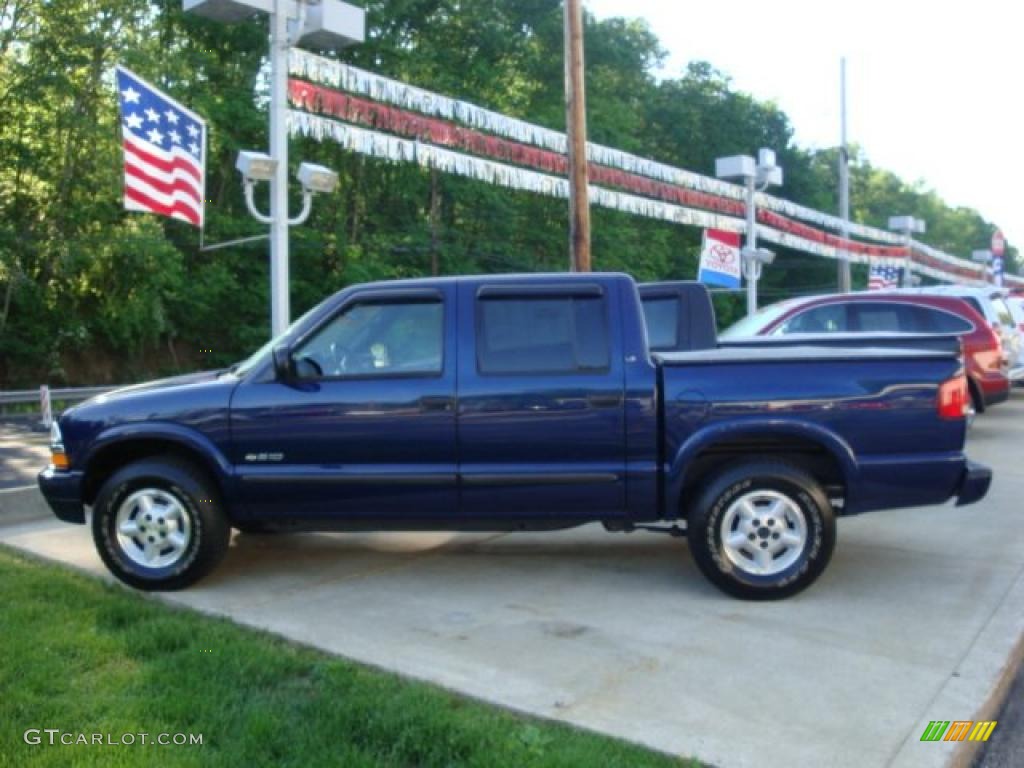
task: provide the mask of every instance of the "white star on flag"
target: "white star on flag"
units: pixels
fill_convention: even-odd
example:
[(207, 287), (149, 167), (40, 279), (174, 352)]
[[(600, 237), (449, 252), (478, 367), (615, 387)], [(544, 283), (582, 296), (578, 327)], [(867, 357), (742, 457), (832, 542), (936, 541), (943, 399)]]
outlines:
[(140, 93), (132, 88), (133, 87), (129, 87), (123, 91), (122, 90), (122, 94), (126, 103), (139, 103)]
[(179, 120), (178, 114), (171, 110), (168, 110), (164, 113), (167, 118), (168, 122), (174, 125), (177, 125)]
[(148, 131), (147, 135), (150, 141), (158, 145), (162, 143), (163, 135), (155, 128), (149, 131)]
[(188, 145), (189, 149), (193, 154), (198, 155), (199, 153), (199, 145), (193, 141)]
[(179, 133), (175, 130), (171, 130), (168, 134), (171, 140), (175, 144), (181, 144), (181, 137)]
[(199, 133), (198, 128), (194, 125), (190, 124), (187, 128), (190, 137), (194, 139), (198, 137)]
[(145, 110), (146, 117), (150, 122), (159, 123), (161, 118), (159, 113), (151, 108)]
[(136, 129), (140, 128), (143, 123), (143, 118), (135, 112), (131, 114), (126, 116), (125, 121), (129, 128)]

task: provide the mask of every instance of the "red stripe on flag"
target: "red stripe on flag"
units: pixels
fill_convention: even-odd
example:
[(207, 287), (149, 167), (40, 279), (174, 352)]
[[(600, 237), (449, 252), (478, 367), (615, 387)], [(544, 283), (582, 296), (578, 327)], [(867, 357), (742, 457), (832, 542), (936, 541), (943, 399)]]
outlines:
[(194, 178), (197, 182), (202, 183), (202, 175), (195, 161), (191, 161), (180, 157), (176, 157), (170, 161), (165, 160), (151, 153), (144, 150), (135, 144), (125, 140), (123, 146), (126, 153), (130, 153), (142, 161), (166, 173), (171, 173), (176, 170), (183, 170)]
[(143, 206), (148, 210), (166, 216), (179, 215), (195, 226), (201, 226), (200, 216), (191, 207), (180, 201), (176, 201), (172, 206), (165, 205), (134, 189), (126, 186), (124, 190), (125, 197)]
[(175, 192), (183, 192), (198, 205), (202, 205), (202, 198), (191, 183), (182, 179), (175, 179), (171, 184), (148, 174), (140, 168), (134, 165), (126, 163), (125, 168), (125, 176), (132, 176), (142, 181), (164, 194), (171, 195)]

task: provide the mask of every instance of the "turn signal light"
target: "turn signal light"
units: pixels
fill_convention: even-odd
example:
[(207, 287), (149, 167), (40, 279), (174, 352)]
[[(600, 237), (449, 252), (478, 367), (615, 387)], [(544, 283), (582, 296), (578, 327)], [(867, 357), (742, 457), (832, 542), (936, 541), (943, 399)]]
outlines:
[(941, 384), (938, 392), (937, 403), (938, 416), (943, 419), (963, 419), (966, 415), (969, 403), (968, 388), (966, 376), (960, 375)]
[(58, 469), (69, 469), (70, 463), (66, 453), (54, 451), (51, 454), (51, 464)]

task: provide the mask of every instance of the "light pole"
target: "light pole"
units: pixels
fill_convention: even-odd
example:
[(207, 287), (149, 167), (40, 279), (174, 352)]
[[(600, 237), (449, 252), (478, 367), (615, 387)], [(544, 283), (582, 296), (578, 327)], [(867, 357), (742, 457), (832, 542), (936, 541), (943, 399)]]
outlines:
[(747, 314), (753, 314), (757, 309), (757, 285), (765, 265), (773, 263), (774, 253), (757, 247), (756, 214), (755, 198), (759, 185), (762, 191), (768, 187), (781, 185), (783, 180), (783, 171), (776, 163), (775, 152), (769, 149), (760, 149), (757, 160), (749, 156), (733, 156), (716, 159), (716, 174), (718, 178), (743, 181), (746, 191), (746, 243), (741, 252), (743, 273), (746, 280)]
[[(841, 143), (838, 160), (839, 180), (839, 213), (843, 223), (841, 234), (844, 240), (849, 240), (849, 222), (850, 218), (849, 201), (849, 159), (847, 137), (847, 100), (846, 77), (846, 58), (842, 56), (840, 71)], [(847, 294), (851, 289), (851, 274), (849, 256), (845, 242), (839, 253), (838, 268), (838, 292)]]
[(904, 235), (907, 252), (906, 266), (903, 271), (902, 287), (910, 287), (912, 283), (912, 234), (923, 234), (926, 230), (926, 225), (924, 221), (908, 215), (890, 217), (888, 221), (888, 229)]
[[(253, 168), (250, 164), (256, 153), (241, 153), (250, 157), (246, 160), (240, 155), (237, 167), (245, 178), (247, 206), (257, 220), (270, 226), (271, 327), (274, 337), (284, 331), (290, 320), (289, 277), (289, 226), (306, 221), (313, 191), (320, 191), (304, 185), (304, 207), (299, 216), (289, 220), (287, 179), (288, 169), (287, 99), (288, 59), (290, 47), (301, 39), (316, 47), (343, 47), (365, 41), (365, 10), (338, 0), (183, 0), (183, 10), (226, 23), (242, 21), (258, 13), (268, 13), (270, 28), (270, 156), (262, 156), (273, 163), (260, 165), (256, 175), (248, 176), (241, 166)], [(270, 216), (259, 214), (252, 203), (252, 187), (258, 179), (271, 181)]]

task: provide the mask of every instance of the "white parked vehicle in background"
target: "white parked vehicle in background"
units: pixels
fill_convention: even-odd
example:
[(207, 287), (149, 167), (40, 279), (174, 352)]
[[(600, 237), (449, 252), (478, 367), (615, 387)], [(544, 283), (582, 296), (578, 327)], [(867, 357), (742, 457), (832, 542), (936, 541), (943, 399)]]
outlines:
[(1017, 313), (1024, 310), (1011, 309), (1010, 302), (1014, 300), (1009, 297), (1005, 290), (994, 286), (977, 287), (958, 285), (941, 285), (901, 289), (900, 292), (923, 294), (955, 296), (963, 299), (972, 305), (990, 324), (999, 336), (1008, 360), (1010, 380), (1016, 382), (1024, 382), (1024, 317)]

